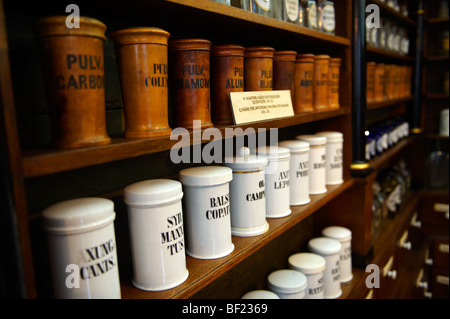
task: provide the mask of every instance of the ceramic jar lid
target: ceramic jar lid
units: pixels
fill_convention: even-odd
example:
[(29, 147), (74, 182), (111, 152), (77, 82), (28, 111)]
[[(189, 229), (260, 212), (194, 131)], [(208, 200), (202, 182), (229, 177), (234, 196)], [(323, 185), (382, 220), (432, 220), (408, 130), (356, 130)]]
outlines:
[(251, 291), (243, 295), (241, 299), (281, 299), (275, 293), (267, 290), (253, 290), (255, 291)]
[(128, 186), (124, 189), (124, 200), (127, 205), (134, 206), (139, 206), (143, 205), (148, 206), (157, 206), (167, 204), (181, 199), (183, 195), (182, 188), (182, 184), (178, 181), (166, 179), (154, 179), (152, 180), (148, 180), (135, 183)]
[(285, 140), (287, 141), (282, 141), (278, 143), (279, 146), (289, 148), (291, 153), (292, 154), (301, 153), (307, 151), (309, 151), (310, 147), (309, 143), (305, 141), (297, 140)]
[(322, 256), (312, 253), (298, 253), (290, 256), (288, 259), (289, 266), (293, 269), (301, 272), (306, 275), (311, 274), (315, 274), (325, 270), (326, 266), (326, 260)]
[(220, 166), (201, 166), (199, 167), (195, 167), (182, 170), (179, 173), (180, 178), (180, 182), (185, 185), (192, 186), (210, 186), (222, 184), (226, 183), (232, 180), (232, 169), (228, 167)]
[(279, 146), (263, 146), (256, 148), (256, 152), (261, 155), (266, 156), (268, 160), (278, 160), (285, 159), (290, 157), (290, 151), (288, 148)]
[(328, 237), (333, 238), (337, 240), (342, 241), (350, 240), (352, 236), (352, 232), (348, 229), (344, 227), (336, 226), (331, 226), (324, 228), (322, 231), (322, 235)]
[(108, 199), (91, 197), (83, 198), (69, 200), (55, 204), (47, 208), (42, 212), (43, 218), (43, 227), (49, 232), (62, 234), (77, 233), (95, 229), (102, 227), (113, 221), (115, 219), (114, 202)]
[(295, 270), (285, 269), (281, 269), (283, 270), (278, 270), (271, 273), (268, 277), (268, 281), (269, 289), (282, 293), (295, 293), (300, 291), (306, 288), (307, 284), (307, 280), (305, 275)]
[(308, 244), (309, 249), (313, 252), (319, 254), (323, 256), (327, 256), (337, 254), (341, 251), (342, 247), (341, 243), (338, 241), (334, 239), (325, 237), (318, 237), (310, 240)]
[(313, 135), (300, 135), (295, 137), (298, 140), (303, 140), (309, 143), (311, 147), (313, 144), (314, 146), (319, 145), (325, 145), (327, 141), (327, 139), (325, 136)]
[(333, 143), (334, 142), (343, 142), (343, 135), (341, 132), (329, 131), (322, 131), (324, 132), (319, 132), (314, 135), (320, 136), (324, 136), (327, 138), (327, 142)]
[(246, 147), (240, 149), (239, 156), (233, 157), (226, 157), (224, 163), (228, 167), (229, 167), (234, 171), (256, 171), (263, 170), (267, 166), (268, 162), (266, 157), (264, 156), (251, 155), (250, 150)]

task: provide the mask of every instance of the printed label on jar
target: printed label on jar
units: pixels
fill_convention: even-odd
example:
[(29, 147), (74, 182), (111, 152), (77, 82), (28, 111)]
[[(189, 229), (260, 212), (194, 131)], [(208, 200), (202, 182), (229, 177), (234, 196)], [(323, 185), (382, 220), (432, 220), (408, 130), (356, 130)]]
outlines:
[(325, 31), (331, 32), (335, 30), (335, 13), (334, 6), (329, 4), (327, 4), (323, 7), (322, 18), (322, 24)]
[(226, 88), (229, 89), (235, 89), (244, 88), (244, 78), (243, 80), (244, 69), (241, 67), (235, 67), (233, 73), (234, 77), (227, 78)]
[(229, 206), (229, 195), (227, 192), (227, 194), (216, 197), (209, 198), (210, 207), (211, 208), (206, 211), (206, 218), (209, 220), (219, 219), (228, 216), (230, 211)]
[(311, 295), (316, 295), (321, 293), (324, 291), (324, 287), (323, 276), (318, 279), (315, 287), (309, 287), (308, 290), (308, 294)]
[(183, 78), (178, 80), (177, 87), (181, 89), (209, 89), (210, 85), (209, 68), (202, 65), (193, 65), (187, 64), (183, 65), (182, 72)]
[(298, 3), (300, 3), (296, 0), (285, 0), (285, 9), (287, 16), (289, 19), (289, 21), (296, 21), (299, 13), (299, 8)]
[(183, 220), (182, 213), (180, 212), (167, 218), (167, 231), (161, 233), (161, 245), (165, 246), (170, 255), (174, 255), (184, 250), (184, 241)]
[(115, 243), (113, 239), (110, 239), (105, 242), (98, 245), (84, 249), (81, 253), (83, 259), (85, 264), (80, 267), (80, 276), (82, 280), (86, 280), (94, 278), (102, 275), (115, 268), (117, 263), (115, 256)]
[(283, 171), (279, 172), (278, 176), (278, 180), (274, 182), (274, 189), (283, 189), (287, 187), (289, 187), (289, 170), (285, 171)]
[(312, 3), (309, 9), (308, 15), (308, 19), (310, 26), (314, 27), (312, 28), (317, 28), (317, 9), (315, 3)]
[(269, 0), (255, 0), (255, 1), (260, 8), (266, 11), (269, 11), (271, 6), (271, 1)]
[(145, 78), (145, 85), (148, 87), (160, 87), (167, 88), (168, 86), (167, 65), (168, 64), (153, 64), (153, 70), (152, 74), (151, 74)]
[[(72, 89), (76, 90), (85, 89), (104, 89), (104, 76), (99, 74), (70, 74), (65, 76), (63, 75), (57, 75), (55, 80), (57, 89)], [(66, 57), (67, 69), (75, 72), (83, 70), (94, 72), (103, 70), (102, 57), (100, 56), (81, 54), (67, 54)]]

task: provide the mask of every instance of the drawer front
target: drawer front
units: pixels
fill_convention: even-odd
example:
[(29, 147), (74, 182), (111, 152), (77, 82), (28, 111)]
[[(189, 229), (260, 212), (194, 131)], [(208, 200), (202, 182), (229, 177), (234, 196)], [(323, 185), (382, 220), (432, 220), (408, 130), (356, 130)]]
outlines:
[(443, 227), (449, 227), (449, 204), (448, 195), (434, 194), (430, 195), (428, 194), (423, 196), (420, 205), (420, 219), (422, 223), (434, 226)]
[(432, 240), (431, 244), (431, 248), (433, 263), (433, 267), (443, 268), (444, 269), (448, 269), (449, 267), (449, 242), (448, 238), (446, 239), (440, 238), (436, 238)]

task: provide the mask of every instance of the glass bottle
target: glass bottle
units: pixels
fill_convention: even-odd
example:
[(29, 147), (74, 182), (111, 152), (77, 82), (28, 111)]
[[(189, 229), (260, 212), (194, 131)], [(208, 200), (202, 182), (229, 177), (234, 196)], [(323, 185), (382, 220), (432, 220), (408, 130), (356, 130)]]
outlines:
[(308, 28), (316, 30), (318, 29), (317, 10), (316, 1), (314, 0), (307, 0), (303, 2), (304, 4), (304, 10), (305, 22), (304, 26), (308, 27)]
[(229, 5), (231, 5), (230, 1), (232, 0), (213, 0), (213, 1), (224, 4)]
[(266, 16), (273, 17), (272, 4), (271, 0), (241, 0), (242, 9), (252, 12)]
[(299, 19), (300, 10), (299, 9), (299, 0), (283, 0), (283, 5), (282, 9), (283, 17), (282, 15), (283, 21), (294, 23), (298, 23)]

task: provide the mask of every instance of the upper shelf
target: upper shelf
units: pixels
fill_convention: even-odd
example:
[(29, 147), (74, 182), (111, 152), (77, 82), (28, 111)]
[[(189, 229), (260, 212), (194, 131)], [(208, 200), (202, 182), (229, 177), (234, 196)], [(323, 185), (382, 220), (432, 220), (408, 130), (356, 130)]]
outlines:
[[(171, 140), (169, 136), (137, 139), (113, 138), (111, 143), (107, 145), (97, 146), (67, 150), (44, 149), (34, 150), (25, 150), (23, 156), (23, 169), (25, 178), (36, 177), (86, 167), (92, 165), (101, 164), (169, 150), (177, 144), (181, 137), (175, 135), (176, 140)], [(280, 119), (261, 121), (242, 125), (224, 126), (217, 127), (220, 131), (222, 137), (225, 137), (225, 130), (227, 127), (232, 129), (235, 136), (247, 135), (253, 131), (246, 131), (247, 128), (281, 128), (315, 121), (335, 117), (349, 113), (351, 109), (342, 107), (339, 109), (330, 111), (316, 112), (296, 115)], [(191, 145), (198, 143), (197, 139), (193, 139), (192, 130), (189, 134)], [(213, 139), (203, 140), (200, 143), (207, 143)]]
[(375, 47), (376, 46), (367, 45), (366, 48), (368, 53), (372, 54), (378, 58), (382, 58), (386, 60), (400, 62), (405, 62), (409, 63), (414, 61), (416, 59), (412, 56), (407, 55), (403, 55), (393, 52), (389, 51)]
[[(390, 7), (385, 3), (381, 1), (377, 0), (370, 0), (369, 2), (375, 4), (381, 9), (380, 12), (382, 15), (385, 14), (390, 18), (395, 20), (397, 22), (403, 23), (404, 25), (408, 25), (413, 27), (417, 26), (417, 24), (414, 20), (409, 17), (404, 15), (401, 13)], [(411, 8), (408, 9), (411, 10)]]

